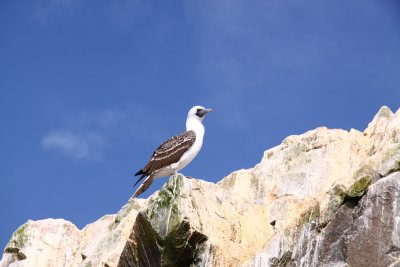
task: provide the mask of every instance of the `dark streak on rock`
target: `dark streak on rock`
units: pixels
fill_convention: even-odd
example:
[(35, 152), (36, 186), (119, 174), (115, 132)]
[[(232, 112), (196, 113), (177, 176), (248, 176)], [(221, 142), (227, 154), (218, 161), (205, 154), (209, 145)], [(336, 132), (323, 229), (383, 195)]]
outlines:
[(286, 251), (279, 259), (275, 257), (270, 260), (271, 265), (269, 266), (274, 267), (286, 267), (291, 260), (292, 254), (292, 252), (290, 251)]
[(295, 247), (308, 249), (295, 249), (295, 253), (292, 257), (294, 266), (312, 266), (345, 265), (358, 267), (367, 266), (400, 266), (400, 261), (397, 254), (399, 253), (400, 247), (393, 244), (393, 232), (396, 228), (396, 222), (394, 218), (399, 215), (395, 203), (398, 202), (400, 187), (400, 175), (396, 174), (386, 178), (372, 185), (368, 191), (363, 196), (359, 197), (346, 198), (342, 205), (335, 213), (331, 220), (326, 225), (319, 224), (317, 230), (312, 232), (298, 244)]
[(4, 253), (8, 253), (13, 254), (15, 255), (18, 261), (24, 260), (28, 257), (17, 248), (13, 247), (7, 247), (4, 251)]
[(204, 242), (207, 240), (207, 237), (201, 233), (193, 229), (188, 221), (184, 220), (163, 239), (152, 227), (150, 223), (147, 219), (144, 214), (140, 213), (137, 218), (130, 236), (121, 255), (118, 267), (131, 267), (135, 266), (146, 267), (171, 266), (189, 266), (200, 261), (199, 255), (202, 251)]
[(395, 252), (400, 251), (400, 247), (396, 246), (397, 245), (392, 245), (389, 249), (385, 254), (389, 254)]

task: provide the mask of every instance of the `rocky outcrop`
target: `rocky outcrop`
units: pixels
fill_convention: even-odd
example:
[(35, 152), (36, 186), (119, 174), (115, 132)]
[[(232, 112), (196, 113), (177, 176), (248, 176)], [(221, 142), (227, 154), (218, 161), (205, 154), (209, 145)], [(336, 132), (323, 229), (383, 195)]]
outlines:
[(328, 266), (400, 266), (400, 233), (398, 229), (400, 218), (400, 110), (393, 114), (387, 107), (383, 106), (365, 131), (318, 128), (300, 135), (287, 137), (282, 144), (265, 152), (261, 162), (251, 169), (237, 171), (229, 175), (216, 184), (195, 179), (188, 179), (181, 175), (170, 178), (163, 188), (147, 199), (132, 199), (115, 215), (108, 215), (80, 230), (70, 223), (63, 220), (28, 221), (13, 234), (4, 251), (0, 266)]
[(293, 265), (312, 266), (328, 265), (343, 266), (400, 266), (399, 239), (398, 224), (400, 213), (398, 208), (400, 187), (400, 174), (397, 172), (386, 177), (371, 185), (366, 195), (361, 198), (357, 197), (347, 199), (341, 207), (337, 211), (331, 221), (326, 225), (325, 229), (307, 229), (303, 232), (308, 236), (302, 239), (297, 246), (292, 259)]

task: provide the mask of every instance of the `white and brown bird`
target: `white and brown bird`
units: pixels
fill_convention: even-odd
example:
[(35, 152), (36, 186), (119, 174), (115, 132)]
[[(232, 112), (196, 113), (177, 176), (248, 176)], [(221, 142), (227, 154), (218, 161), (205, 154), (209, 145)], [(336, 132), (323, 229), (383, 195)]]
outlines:
[(196, 157), (202, 146), (205, 129), (202, 122), (206, 114), (213, 110), (199, 106), (194, 106), (189, 110), (186, 122), (186, 131), (174, 136), (163, 143), (155, 150), (150, 160), (145, 167), (138, 171), (135, 176), (141, 175), (140, 176), (134, 186), (145, 177), (147, 177), (134, 194), (133, 197), (134, 198), (141, 194), (150, 186), (153, 181), (153, 179), (171, 175), (176, 175), (179, 171), (185, 167)]

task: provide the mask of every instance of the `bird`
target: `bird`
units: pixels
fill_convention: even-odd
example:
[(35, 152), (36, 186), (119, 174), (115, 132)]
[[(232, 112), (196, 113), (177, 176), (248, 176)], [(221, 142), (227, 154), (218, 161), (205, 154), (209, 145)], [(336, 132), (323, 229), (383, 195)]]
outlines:
[(205, 108), (202, 106), (194, 106), (189, 110), (186, 121), (186, 131), (183, 132), (172, 137), (164, 142), (153, 152), (152, 156), (146, 165), (135, 174), (135, 176), (140, 176), (134, 185), (134, 187), (143, 179), (147, 177), (134, 193), (132, 198), (135, 198), (145, 191), (151, 184), (155, 178), (158, 178), (177, 174), (182, 169), (188, 165), (197, 155), (202, 147), (205, 130), (202, 122), (208, 112), (214, 111), (211, 109)]

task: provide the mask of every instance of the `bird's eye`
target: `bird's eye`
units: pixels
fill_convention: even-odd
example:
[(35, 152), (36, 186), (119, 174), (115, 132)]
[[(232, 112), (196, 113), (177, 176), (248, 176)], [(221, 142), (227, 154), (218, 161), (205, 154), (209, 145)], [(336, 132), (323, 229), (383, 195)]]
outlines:
[(202, 108), (198, 108), (196, 113), (196, 117), (197, 116), (201, 118), (205, 115), (204, 114), (202, 111), (204, 110)]

